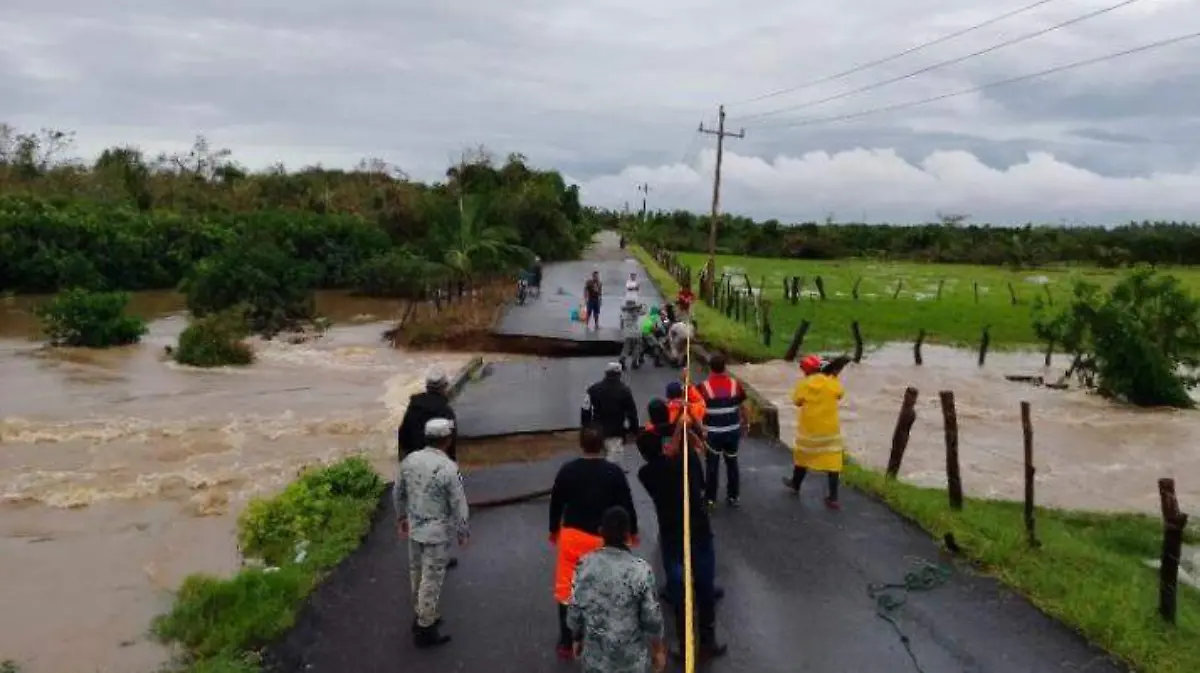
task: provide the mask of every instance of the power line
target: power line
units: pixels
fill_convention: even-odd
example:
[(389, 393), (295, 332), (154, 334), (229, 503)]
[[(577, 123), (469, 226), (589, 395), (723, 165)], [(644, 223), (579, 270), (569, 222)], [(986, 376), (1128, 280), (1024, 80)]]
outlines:
[(1040, 0), (1036, 2), (1004, 13), (982, 22), (910, 48), (880, 59), (856, 66), (850, 69), (796, 86), (778, 90), (732, 103), (733, 106), (743, 105), (809, 88), (854, 74), (878, 65), (884, 64), (969, 33), (1058, 0)]
[(1117, 3), (1035, 32), (1026, 34), (969, 54), (933, 64), (912, 72), (821, 99), (754, 114), (739, 119), (743, 121), (770, 116), (784, 112), (808, 108), (834, 101), (901, 81), (950, 65), (959, 63), (1047, 34), (1056, 30), (1088, 20), (1140, 1), (1141, 0), (1123, 0)]
[(981, 85), (924, 99), (870, 109), (854, 113), (799, 120), (792, 123), (765, 127), (769, 128), (788, 128), (840, 121), (908, 108), (939, 101), (954, 97), (1074, 69), (1182, 42), (1200, 37), (1200, 32), (1197, 32), (1162, 40), (1122, 51), (1071, 63), (1041, 71), (995, 81)]

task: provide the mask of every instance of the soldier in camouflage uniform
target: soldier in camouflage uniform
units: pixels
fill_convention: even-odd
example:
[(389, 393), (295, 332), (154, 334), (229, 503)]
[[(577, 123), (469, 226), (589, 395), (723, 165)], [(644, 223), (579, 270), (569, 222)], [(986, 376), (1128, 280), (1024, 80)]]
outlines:
[(663, 618), (657, 596), (653, 571), (646, 561), (632, 554), (628, 546), (630, 538), (630, 516), (622, 507), (612, 507), (604, 515), (600, 529), (606, 545), (585, 556), (578, 567), (568, 611), (568, 625), (575, 637), (575, 656), (581, 660), (584, 673), (645, 673), (652, 663), (654, 671), (663, 671), (666, 663), (666, 649), (663, 633)]
[(440, 633), (439, 600), (454, 541), (464, 546), (468, 540), (468, 505), (457, 465), (445, 453), (453, 439), (453, 421), (436, 417), (425, 425), (426, 447), (410, 454), (401, 462), (393, 491), (398, 534), (409, 541), (410, 576), (416, 616), (412, 629), (417, 647), (431, 647), (448, 643), (451, 636)]

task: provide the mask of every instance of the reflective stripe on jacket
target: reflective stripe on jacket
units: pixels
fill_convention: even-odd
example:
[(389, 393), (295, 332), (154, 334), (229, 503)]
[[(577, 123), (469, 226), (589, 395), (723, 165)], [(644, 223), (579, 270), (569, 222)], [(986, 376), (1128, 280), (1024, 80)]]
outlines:
[(706, 405), (706, 412), (703, 418), (705, 430), (712, 436), (729, 436), (740, 432), (741, 428), (740, 408), (745, 399), (744, 391), (737, 381), (726, 374), (713, 374), (701, 385), (700, 390)]

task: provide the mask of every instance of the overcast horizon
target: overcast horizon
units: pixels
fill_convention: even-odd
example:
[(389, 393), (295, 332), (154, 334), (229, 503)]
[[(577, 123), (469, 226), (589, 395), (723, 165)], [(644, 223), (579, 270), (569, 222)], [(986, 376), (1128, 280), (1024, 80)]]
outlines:
[(862, 93), (819, 102), (1114, 5), (1116, 0), (1056, 0), (950, 41), (834, 81), (739, 105), (739, 101), (803, 84), (902, 51), (1029, 3), (927, 0), (891, 5), (770, 0), (741, 15), (712, 0), (672, 0), (651, 5), (624, 0), (592, 8), (535, 0), (443, 0), (437, 4), (261, 0), (234, 4), (205, 0), (151, 9), (133, 0), (110, 0), (102, 10), (79, 0), (6, 0), (0, 11), (0, 120), (27, 132), (48, 126), (77, 132), (74, 154), (89, 159), (111, 145), (135, 144), (151, 154), (186, 150), (197, 133), (232, 151), (234, 160), (256, 170), (280, 161), (292, 169), (313, 164), (350, 168), (366, 157), (382, 158), (417, 179), (437, 181), (462, 150), (483, 144), (501, 160), (513, 151), (580, 184), (585, 204), (639, 210), (638, 183), (650, 183), (649, 209), (709, 211), (716, 139), (696, 133), (698, 123), (713, 124), (718, 102), (727, 102), (731, 130), (746, 127), (746, 137), (726, 140), (721, 211), (787, 223), (826, 220), (906, 223), (935, 221), (939, 212), (968, 214), (973, 223), (1119, 224), (1133, 220), (1200, 221), (1200, 39), (1089, 66), (913, 107), (832, 122), (813, 121), (926, 99), (1200, 30), (1200, 14), (1180, 0), (1141, 0), (1046, 35)]

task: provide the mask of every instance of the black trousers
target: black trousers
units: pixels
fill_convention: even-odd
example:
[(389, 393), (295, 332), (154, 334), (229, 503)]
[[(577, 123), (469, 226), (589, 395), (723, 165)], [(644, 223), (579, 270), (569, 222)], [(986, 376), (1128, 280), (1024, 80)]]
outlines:
[[(827, 472), (828, 496), (828, 500), (837, 501), (840, 481), (840, 474), (836, 472)], [(792, 488), (798, 491), (807, 473), (807, 469), (793, 466)]]
[(734, 434), (730, 437), (717, 435), (710, 435), (708, 442), (708, 448), (704, 479), (706, 500), (711, 502), (717, 500), (720, 478), (720, 466), (723, 458), (726, 469), (728, 482), (727, 489), (727, 498), (736, 500), (740, 494), (740, 473), (738, 461), (738, 450), (740, 442), (740, 434)]

